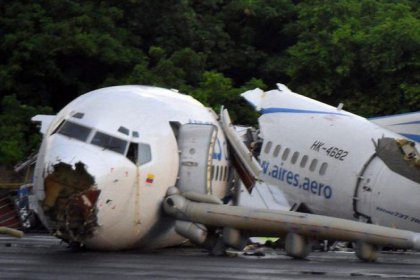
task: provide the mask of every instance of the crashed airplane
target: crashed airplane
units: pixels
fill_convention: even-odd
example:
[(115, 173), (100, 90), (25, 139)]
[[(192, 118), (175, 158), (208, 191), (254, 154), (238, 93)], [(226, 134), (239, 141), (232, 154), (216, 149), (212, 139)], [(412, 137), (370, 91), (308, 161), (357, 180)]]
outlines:
[[(320, 239), (356, 241), (356, 256), (367, 261), (374, 261), (381, 246), (420, 250), (420, 226), (418, 199), (420, 195), (418, 156), (414, 141), (406, 139), (412, 149), (409, 160), (403, 159), (411, 168), (388, 163), (381, 155), (383, 137), (392, 142), (404, 137), (365, 119), (293, 93), (281, 85), (279, 89), (264, 93), (259, 89), (242, 95), (261, 112), (259, 132), (240, 134), (231, 123), (227, 110), (221, 112), (220, 117), (191, 97), (172, 90), (146, 86), (119, 86), (100, 89), (84, 94), (70, 103), (55, 116), (37, 115), (32, 120), (40, 123), (43, 141), (38, 154), (34, 178), (34, 200), (41, 220), (53, 235), (69, 243), (100, 250), (119, 250), (137, 248), (158, 248), (177, 245), (187, 240), (214, 251), (227, 246), (242, 249), (250, 236), (269, 236), (285, 238), (287, 255), (297, 258), (304, 258), (310, 253), (312, 240)], [(273, 197), (263, 197), (274, 202), (258, 208), (248, 205), (240, 205), (239, 179), (244, 185), (243, 189), (251, 194), (266, 189)], [(404, 157), (403, 152), (394, 152), (387, 158)], [(398, 199), (393, 199), (397, 187), (400, 191)], [(397, 214), (408, 215), (404, 223)], [(348, 137), (362, 132), (363, 138)]]

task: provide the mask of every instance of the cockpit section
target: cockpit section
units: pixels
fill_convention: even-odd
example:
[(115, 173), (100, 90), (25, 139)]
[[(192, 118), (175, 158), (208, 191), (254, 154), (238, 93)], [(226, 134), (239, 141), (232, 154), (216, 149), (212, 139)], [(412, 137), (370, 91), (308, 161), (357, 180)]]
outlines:
[(90, 143), (96, 146), (98, 146), (104, 148), (104, 149), (113, 151), (124, 155), (126, 150), (127, 144), (128, 142), (119, 138), (112, 136), (102, 132), (96, 132)]
[[(50, 135), (59, 134), (80, 141), (88, 143), (101, 148), (104, 150), (111, 151), (123, 155), (133, 163), (137, 165), (144, 165), (152, 160), (151, 146), (148, 144), (139, 142), (139, 135), (138, 131), (132, 131), (132, 137), (131, 141), (114, 136), (101, 131), (96, 131), (93, 129), (84, 125), (79, 124), (75, 122), (67, 120), (63, 120)], [(128, 136), (130, 135), (130, 130), (120, 125), (118, 132)], [(75, 113), (79, 115), (83, 113)]]
[[(49, 151), (44, 156), (44, 163), (42, 173), (43, 182), (39, 185), (42, 195), (39, 200), (45, 222), (58, 237), (68, 242), (74, 242), (82, 244), (94, 236), (94, 232), (100, 227), (100, 210), (113, 212), (115, 205), (122, 205), (121, 201), (108, 199), (109, 193), (107, 187), (111, 182), (114, 189), (135, 188), (137, 197), (139, 187), (145, 179), (140, 180), (139, 169), (150, 170), (142, 166), (152, 161), (152, 143), (144, 143), (149, 140), (146, 135), (142, 136), (137, 128), (126, 127), (119, 125), (113, 128), (102, 124), (95, 126), (95, 120), (86, 119), (84, 115), (76, 118), (74, 114), (69, 117), (59, 119), (47, 134), (45, 145)], [(139, 204), (138, 196), (135, 203)]]
[(56, 133), (85, 142), (89, 136), (92, 130), (93, 129), (91, 129), (87, 127), (70, 121), (63, 121), (51, 135), (52, 135)]

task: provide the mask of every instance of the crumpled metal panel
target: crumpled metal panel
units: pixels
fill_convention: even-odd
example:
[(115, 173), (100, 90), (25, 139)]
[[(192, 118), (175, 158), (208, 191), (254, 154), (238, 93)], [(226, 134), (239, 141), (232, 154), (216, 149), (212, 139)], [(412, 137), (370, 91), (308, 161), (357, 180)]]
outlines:
[(395, 139), (391, 138), (384, 137), (379, 139), (376, 145), (376, 152), (379, 158), (381, 158), (386, 165), (393, 171), (407, 178), (420, 184), (420, 168), (416, 165), (414, 161), (409, 160), (405, 158), (401, 147)]

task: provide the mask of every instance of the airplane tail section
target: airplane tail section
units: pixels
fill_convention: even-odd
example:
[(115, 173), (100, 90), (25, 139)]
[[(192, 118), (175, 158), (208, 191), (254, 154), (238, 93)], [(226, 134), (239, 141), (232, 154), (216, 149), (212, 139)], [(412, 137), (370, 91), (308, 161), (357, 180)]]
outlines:
[(420, 143), (420, 111), (416, 112), (405, 114), (394, 115), (374, 118), (370, 118), (369, 120), (378, 125), (386, 128), (403, 136)]

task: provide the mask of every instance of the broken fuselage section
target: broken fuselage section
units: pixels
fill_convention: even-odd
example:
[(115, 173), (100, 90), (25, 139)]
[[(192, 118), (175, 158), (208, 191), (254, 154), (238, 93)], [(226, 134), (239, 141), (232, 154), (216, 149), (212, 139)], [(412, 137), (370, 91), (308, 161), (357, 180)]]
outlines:
[[(203, 190), (222, 198), (227, 193), (228, 161), (224, 136), (213, 113), (193, 98), (165, 89), (143, 86), (119, 86), (96, 90), (81, 96), (66, 106), (55, 116), (37, 116), (32, 119), (41, 123), (41, 131), (44, 136), (38, 156), (34, 174), (34, 199), (39, 217), (45, 226), (60, 239), (70, 243), (79, 243), (90, 249), (107, 250), (120, 250), (138, 248), (158, 248), (177, 245), (185, 241), (185, 237), (178, 235), (174, 227), (175, 221), (164, 213), (161, 206), (168, 188), (182, 181), (184, 186), (195, 180), (193, 169), (201, 168), (203, 182), (209, 182)], [(200, 141), (187, 144), (181, 160), (180, 152), (182, 137), (186, 132), (196, 131), (196, 127), (208, 132), (207, 151), (201, 155), (201, 149), (188, 146), (194, 144), (201, 145)], [(198, 154), (207, 167), (203, 168), (192, 161)], [(198, 139), (201, 133), (194, 132)], [(211, 172), (214, 165), (215, 172)]]
[(95, 185), (94, 178), (86, 171), (85, 166), (82, 162), (77, 162), (74, 169), (71, 165), (61, 162), (52, 166), (52, 172), (45, 177), (44, 184), (45, 197), (41, 203), (45, 214), (50, 219), (50, 226), (53, 234), (62, 239), (69, 242), (82, 242), (88, 238), (91, 238), (95, 229), (98, 225), (97, 220), (97, 209), (96, 205), (100, 192)]

